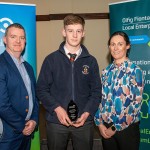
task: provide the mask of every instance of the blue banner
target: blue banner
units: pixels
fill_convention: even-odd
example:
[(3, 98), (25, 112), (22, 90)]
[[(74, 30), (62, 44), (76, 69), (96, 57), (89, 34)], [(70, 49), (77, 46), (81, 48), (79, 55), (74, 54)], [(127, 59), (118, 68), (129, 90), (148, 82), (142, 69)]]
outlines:
[(13, 23), (18, 23), (22, 24), (25, 29), (27, 37), (26, 41), (27, 41), (26, 47), (24, 55), (25, 60), (27, 60), (33, 67), (36, 74), (36, 14), (36, 9), (35, 5), (19, 4), (5, 3), (1, 3), (0, 1), (0, 53), (2, 53), (5, 49), (3, 42), (3, 36), (7, 27), (8, 26)]
[(142, 102), (141, 119), (140, 131), (141, 135), (140, 144), (140, 150), (149, 150), (150, 148), (150, 13), (149, 8), (150, 4), (150, 0), (129, 0), (131, 1), (126, 1), (118, 3), (111, 4), (109, 5), (110, 13), (110, 30), (111, 34), (116, 31), (120, 30), (126, 32), (129, 36), (131, 43), (131, 50), (129, 56), (130, 59), (136, 64), (141, 67), (145, 76), (145, 84), (143, 98)]
[[(10, 24), (15, 23), (20, 23), (25, 28), (26, 34), (26, 46), (25, 51), (23, 56), (25, 60), (31, 64), (34, 70), (35, 76), (36, 74), (36, 6), (31, 4), (4, 3), (0, 2), (0, 53), (2, 53), (5, 49), (3, 42), (3, 37), (6, 29)], [(32, 142), (31, 150), (40, 150), (39, 132), (36, 132), (35, 137)]]

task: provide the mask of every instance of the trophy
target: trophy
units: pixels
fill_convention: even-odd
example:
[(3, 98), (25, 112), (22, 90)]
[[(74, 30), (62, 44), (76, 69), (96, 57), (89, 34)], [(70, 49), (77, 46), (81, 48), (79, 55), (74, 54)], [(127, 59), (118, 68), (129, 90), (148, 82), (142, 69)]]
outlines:
[(78, 108), (74, 101), (72, 99), (68, 105), (67, 112), (69, 117), (72, 122), (75, 122), (77, 120), (78, 116)]

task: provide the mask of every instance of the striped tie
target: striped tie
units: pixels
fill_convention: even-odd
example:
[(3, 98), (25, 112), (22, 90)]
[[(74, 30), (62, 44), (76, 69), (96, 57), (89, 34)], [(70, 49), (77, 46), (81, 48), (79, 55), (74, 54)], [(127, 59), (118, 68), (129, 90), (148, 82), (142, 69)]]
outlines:
[(69, 56), (70, 54), (70, 61), (73, 62), (74, 62), (75, 59), (77, 55), (75, 54), (68, 53)]

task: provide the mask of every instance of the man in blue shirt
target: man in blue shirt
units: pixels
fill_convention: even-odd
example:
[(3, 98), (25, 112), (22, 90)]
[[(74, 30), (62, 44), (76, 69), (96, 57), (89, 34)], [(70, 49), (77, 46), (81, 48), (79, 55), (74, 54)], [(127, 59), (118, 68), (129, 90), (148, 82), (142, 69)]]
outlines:
[(14, 23), (7, 27), (3, 40), (6, 47), (6, 49), (0, 56), (0, 149), (5, 150), (30, 150), (31, 138), (33, 131), (34, 131), (38, 121), (38, 102), (35, 95), (35, 82), (36, 84), (35, 78), (32, 67), (25, 61), (21, 55), (25, 47), (26, 42), (26, 38), (25, 31), (22, 25), (18, 24), (19, 23)]

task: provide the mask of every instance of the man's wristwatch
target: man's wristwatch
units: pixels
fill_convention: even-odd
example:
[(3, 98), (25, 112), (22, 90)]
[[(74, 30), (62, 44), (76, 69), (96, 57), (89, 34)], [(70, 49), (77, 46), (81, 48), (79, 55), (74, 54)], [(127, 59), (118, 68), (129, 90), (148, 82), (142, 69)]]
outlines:
[(112, 124), (111, 129), (112, 131), (116, 131), (116, 127), (113, 125)]

